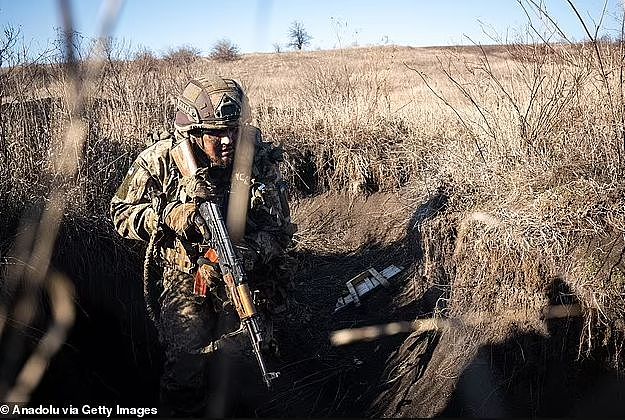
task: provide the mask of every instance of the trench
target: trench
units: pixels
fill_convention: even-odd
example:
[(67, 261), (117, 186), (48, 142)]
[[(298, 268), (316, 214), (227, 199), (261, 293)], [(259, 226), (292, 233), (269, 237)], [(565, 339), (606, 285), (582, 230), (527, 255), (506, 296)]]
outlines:
[[(330, 332), (336, 329), (390, 321), (400, 317), (411, 318), (414, 308), (398, 308), (393, 298), (409, 275), (416, 250), (406, 240), (398, 241), (378, 237), (358, 227), (359, 221), (351, 220), (346, 209), (337, 209), (334, 204), (352, 200), (345, 196), (308, 199), (303, 212), (313, 208), (321, 220), (332, 214), (337, 224), (316, 232), (318, 243), (327, 243), (327, 248), (317, 249), (312, 245), (293, 250), (291, 256), (296, 265), (289, 311), (273, 319), (281, 354), (269, 361), (282, 375), (270, 392), (263, 387), (254, 359), (248, 358), (229, 368), (227, 394), (229, 403), (223, 415), (239, 417), (256, 417), (365, 415), (368, 405), (378, 393), (378, 383), (388, 357), (401, 342), (401, 336), (388, 338), (372, 347), (365, 343), (343, 348), (332, 347), (328, 339)], [(159, 352), (156, 331), (147, 319), (143, 303), (142, 278), (143, 248), (140, 244), (118, 238), (109, 225), (94, 225), (91, 219), (64, 221), (53, 255), (53, 267), (71, 279), (75, 287), (76, 321), (65, 343), (51, 361), (45, 374), (32, 396), (30, 404), (80, 405), (89, 402), (110, 405), (157, 407), (162, 356)], [(400, 264), (407, 267), (404, 274), (387, 289), (378, 290), (358, 307), (349, 307), (338, 313), (333, 312), (337, 298), (345, 293), (345, 281), (372, 266), (381, 271), (387, 264)], [(41, 311), (35, 334), (25, 338), (33, 346), (45, 329), (48, 311)], [(355, 205), (363, 218), (375, 208), (358, 198)], [(16, 237), (17, 215), (5, 228), (4, 237)], [(343, 243), (341, 252), (328, 251), (339, 242)], [(309, 224), (301, 223), (302, 229), (314, 229), (316, 221)], [(343, 235), (343, 240), (336, 238), (337, 233)], [(324, 205), (328, 200), (334, 203), (330, 206)], [(380, 224), (380, 232), (388, 228)], [(307, 214), (297, 216), (304, 220)]]
[[(366, 199), (339, 195), (324, 195), (299, 202), (295, 213), (302, 232), (307, 232), (309, 242), (290, 252), (296, 267), (289, 311), (275, 318), (276, 335), (280, 344), (280, 356), (269, 360), (282, 374), (271, 391), (264, 389), (254, 361), (248, 357), (229, 369), (225, 417), (304, 417), (435, 416), (468, 417), (624, 415), (623, 376), (605, 364), (601, 350), (592, 356), (580, 359), (577, 350), (582, 325), (575, 319), (553, 322), (548, 336), (518, 332), (504, 342), (480, 346), (455, 365), (453, 375), (445, 376), (446, 352), (454, 351), (445, 338), (429, 335), (417, 337), (402, 334), (343, 347), (332, 347), (327, 337), (334, 330), (429, 316), (442, 292), (434, 286), (423, 293), (407, 293), (418, 278), (417, 265), (422, 253), (418, 232), (413, 228), (418, 221), (435, 215), (446, 202), (438, 195), (415, 208), (413, 202), (394, 194), (375, 194)], [(143, 249), (138, 244), (120, 240), (108, 226), (93, 226), (89, 220), (66, 222), (62, 228), (53, 262), (55, 268), (65, 273), (75, 283), (77, 319), (66, 342), (52, 360), (32, 398), (31, 405), (50, 403), (59, 405), (93, 403), (115, 405), (157, 407), (161, 360), (154, 328), (147, 319), (143, 305), (142, 278)], [(343, 294), (345, 281), (371, 267), (381, 270), (391, 263), (406, 267), (389, 288), (381, 288), (366, 298), (359, 307), (352, 306), (334, 314), (336, 299)], [(397, 368), (407, 347), (412, 357), (398, 381)], [(4, 226), (3, 237), (15, 235), (9, 224)], [(27, 339), (36, 341), (37, 333)]]

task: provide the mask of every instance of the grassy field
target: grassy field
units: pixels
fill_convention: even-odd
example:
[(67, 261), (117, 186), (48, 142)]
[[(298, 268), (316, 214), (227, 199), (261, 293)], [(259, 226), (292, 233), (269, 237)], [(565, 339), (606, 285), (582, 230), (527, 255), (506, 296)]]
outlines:
[[(243, 59), (226, 63), (200, 58), (187, 63), (144, 57), (138, 60), (124, 60), (124, 51), (111, 55), (88, 96), (84, 117), (89, 132), (77, 176), (62, 180), (69, 204), (65, 217), (116, 242), (107, 219), (108, 202), (136, 154), (144, 147), (147, 133), (156, 127), (171, 128), (171, 99), (194, 74), (214, 73), (239, 79), (247, 89), (255, 122), (268, 140), (284, 145), (287, 160), (283, 168), (292, 186), (293, 198), (305, 203), (294, 217), (305, 224), (311, 200), (326, 192), (344, 194), (346, 207), (350, 197), (390, 193), (409, 199), (415, 210), (437, 197), (445, 204), (417, 218), (413, 227), (423, 252), (415, 265), (421, 267), (406, 287), (405, 299), (416, 301), (435, 285), (440, 291), (435, 316), (461, 318), (476, 311), (498, 322), (496, 327), (476, 331), (476, 343), (508, 336), (512, 327), (546, 334), (542, 312), (547, 305), (565, 300), (580, 302), (584, 322), (577, 348), (580, 357), (590, 356), (598, 348), (605, 349), (606, 361), (622, 370), (623, 321), (625, 317), (624, 208), (625, 111), (622, 45), (591, 43), (568, 46), (521, 45), (445, 48), (375, 47), (322, 51), (243, 55)], [(15, 221), (24, 206), (42, 202), (57, 181), (51, 163), (59, 153), (63, 130), (70, 117), (68, 75), (56, 65), (27, 65), (2, 71), (2, 117), (0, 123), (0, 214)], [(311, 228), (299, 233), (299, 248), (328, 250), (327, 232)], [(367, 246), (394, 239), (377, 230)], [(455, 353), (466, 352), (466, 340), (448, 344)], [(4, 248), (9, 249), (15, 229), (5, 228)], [(509, 319), (510, 310), (519, 312), (519, 319)], [(368, 231), (368, 226), (351, 226), (357, 230)]]

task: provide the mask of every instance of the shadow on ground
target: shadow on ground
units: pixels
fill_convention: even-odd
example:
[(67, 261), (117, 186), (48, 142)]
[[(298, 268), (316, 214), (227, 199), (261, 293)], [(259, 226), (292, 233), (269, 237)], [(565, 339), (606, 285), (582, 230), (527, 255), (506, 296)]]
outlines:
[[(281, 377), (272, 391), (267, 391), (261, 381), (254, 359), (233, 367), (227, 375), (232, 378), (226, 415), (237, 417), (295, 417), (370, 416), (370, 404), (389, 386), (394, 377), (386, 371), (388, 358), (404, 345), (420, 355), (408, 374), (414, 384), (421, 378), (439, 344), (439, 337), (431, 334), (408, 338), (405, 334), (339, 348), (331, 346), (328, 339), (331, 331), (399, 320), (411, 320), (431, 312), (444, 290), (434, 286), (418, 299), (406, 303), (397, 297), (405, 291), (407, 283), (417, 278), (415, 265), (421, 254), (417, 225), (444, 207), (447, 197), (441, 192), (414, 211), (405, 236), (384, 246), (370, 241), (355, 252), (325, 255), (311, 252), (293, 253), (297, 266), (292, 306), (288, 312), (276, 319), (276, 334), (280, 343), (280, 357), (269, 361), (281, 371)], [(158, 407), (158, 380), (161, 362), (155, 332), (145, 316), (141, 281), (143, 259), (142, 248), (133, 243), (114, 239), (110, 227), (93, 226), (87, 221), (63, 226), (53, 265), (68, 275), (76, 284), (77, 320), (66, 343), (54, 358), (30, 404), (51, 403), (58, 405), (94, 403), (135, 407)], [(622, 399), (623, 380), (591, 361), (578, 362), (576, 342), (581, 326), (574, 322), (559, 321), (552, 326), (553, 336), (518, 335), (505, 343), (482, 347), (458, 377), (454, 392), (450, 397), (444, 397), (442, 416), (570, 416), (588, 414), (623, 415), (622, 403), (611, 410)], [(345, 281), (371, 267), (381, 270), (390, 264), (403, 265), (407, 270), (387, 288), (378, 290), (364, 300), (362, 305), (334, 313), (335, 301), (343, 294)], [(407, 387), (405, 401), (421, 398)], [(438, 398), (434, 389), (431, 397)]]
[[(410, 236), (388, 246), (364, 243), (358, 252), (334, 255), (319, 255), (307, 252), (295, 252), (293, 256), (298, 266), (291, 310), (276, 320), (276, 334), (280, 343), (280, 357), (271, 361), (281, 372), (281, 377), (272, 391), (264, 390), (254, 359), (230, 371), (232, 378), (241, 378), (241, 382), (231, 381), (231, 404), (226, 414), (232, 416), (302, 416), (363, 415), (370, 400), (376, 395), (378, 382), (388, 356), (402, 341), (402, 336), (340, 348), (331, 347), (328, 339), (330, 332), (337, 329), (414, 318), (419, 309), (417, 304), (398, 307), (395, 297), (413, 269), (412, 264), (417, 258), (418, 248)], [(145, 316), (141, 281), (143, 260), (142, 247), (130, 241), (117, 240), (110, 227), (94, 226), (88, 221), (75, 221), (63, 225), (53, 260), (54, 267), (72, 279), (76, 288), (77, 320), (65, 344), (54, 357), (30, 404), (51, 403), (58, 405), (93, 403), (133, 406), (158, 406), (158, 384), (161, 362), (155, 331)], [(390, 288), (377, 290), (359, 308), (347, 308), (334, 315), (335, 301), (343, 294), (345, 281), (371, 267), (381, 270), (390, 263), (407, 267), (404, 275), (393, 282)], [(8, 238), (16, 232), (7, 232)]]
[(505, 417), (623, 417), (625, 413), (625, 379), (615, 371), (605, 367), (599, 360), (587, 359), (578, 360), (577, 348), (582, 327), (582, 319), (568, 319), (548, 321), (549, 337), (536, 334), (518, 334), (503, 343), (481, 347), (459, 377), (456, 388), (441, 416), (446, 417), (478, 417), (482, 418)]

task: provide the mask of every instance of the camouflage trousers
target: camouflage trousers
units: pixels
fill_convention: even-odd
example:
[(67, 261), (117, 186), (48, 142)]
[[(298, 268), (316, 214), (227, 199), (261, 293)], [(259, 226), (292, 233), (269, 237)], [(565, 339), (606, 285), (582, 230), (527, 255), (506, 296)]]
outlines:
[[(164, 362), (160, 385), (160, 396), (162, 407), (173, 415), (191, 416), (196, 415), (216, 417), (222, 417), (227, 409), (226, 390), (233, 380), (237, 370), (249, 364), (244, 362), (247, 358), (241, 350), (248, 345), (246, 336), (241, 335), (225, 340), (221, 338), (223, 334), (235, 330), (238, 326), (238, 318), (233, 310), (223, 310), (220, 305), (225, 298), (225, 294), (220, 296), (212, 295), (205, 297), (193, 294), (194, 276), (170, 267), (164, 269), (162, 288), (158, 304), (160, 309), (158, 327), (159, 338), (164, 355)], [(285, 276), (284, 271), (276, 267), (259, 267), (250, 274), (251, 279), (269, 279), (256, 284), (271, 303), (267, 309), (272, 313), (274, 308), (285, 306), (285, 288), (276, 286)], [(207, 346), (218, 338), (220, 347), (216, 352), (207, 351)], [(273, 276), (268, 276), (268, 272), (273, 272)]]
[(217, 411), (211, 414), (219, 415), (219, 407), (215, 407), (216, 391), (219, 387), (219, 377), (223, 372), (224, 354), (227, 353), (229, 358), (240, 357), (240, 343), (236, 338), (229, 341), (219, 341), (223, 348), (215, 352), (208, 352), (206, 347), (220, 336), (223, 331), (230, 331), (237, 328), (237, 320), (216, 308), (215, 300), (210, 297), (204, 297), (193, 294), (194, 277), (190, 274), (171, 268), (166, 268), (163, 274), (163, 290), (159, 298), (160, 314), (158, 325), (159, 338), (164, 355), (164, 362), (160, 385), (160, 396), (162, 407), (172, 415), (193, 416), (203, 416), (211, 413), (210, 408)]
[(212, 341), (216, 320), (216, 315), (211, 300), (193, 294), (193, 277), (187, 273), (166, 267), (163, 276), (163, 291), (159, 299), (160, 313), (158, 326), (159, 337), (164, 355), (164, 363), (160, 386), (161, 392), (161, 404), (173, 414), (186, 415), (201, 415), (207, 404), (206, 388), (208, 379), (208, 357), (198, 351)]

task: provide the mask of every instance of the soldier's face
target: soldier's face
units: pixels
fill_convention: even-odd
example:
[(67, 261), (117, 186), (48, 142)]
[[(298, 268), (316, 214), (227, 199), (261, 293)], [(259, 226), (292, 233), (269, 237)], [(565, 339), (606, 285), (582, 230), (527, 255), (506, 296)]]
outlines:
[(197, 143), (200, 147), (210, 159), (214, 166), (229, 167), (232, 163), (234, 158), (234, 154), (238, 132), (238, 128), (234, 127), (235, 128), (202, 130), (198, 135), (199, 135)]

